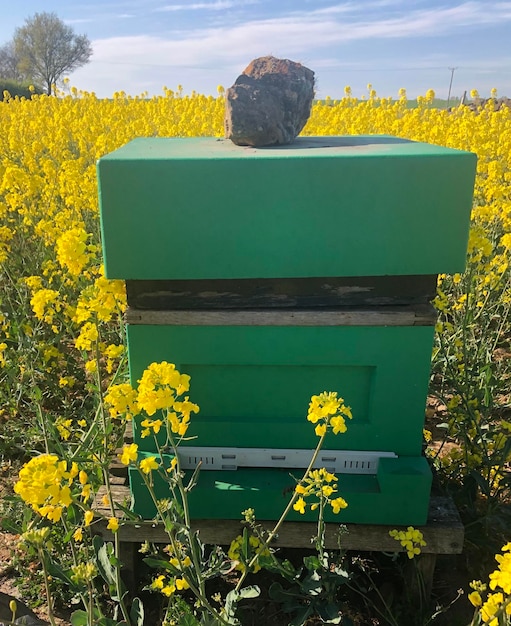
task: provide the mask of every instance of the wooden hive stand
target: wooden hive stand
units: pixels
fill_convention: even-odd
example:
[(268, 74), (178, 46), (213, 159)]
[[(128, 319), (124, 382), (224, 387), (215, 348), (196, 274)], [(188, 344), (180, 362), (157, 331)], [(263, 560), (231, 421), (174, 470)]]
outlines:
[[(455, 505), (449, 497), (431, 496), (427, 524), (417, 527), (423, 534), (426, 544), (417, 560), (418, 566), (423, 578), (425, 591), (428, 598), (432, 588), (437, 555), (453, 555), (462, 553), (464, 538), (464, 528)], [(169, 539), (161, 522), (142, 520), (136, 521), (123, 520), (117, 532), (120, 540), (120, 556), (123, 566), (123, 578), (128, 588), (135, 589), (137, 584), (137, 553), (142, 543), (167, 544)], [(388, 534), (395, 527), (390, 525), (346, 524), (347, 532), (342, 535), (342, 546), (343, 550), (366, 552), (401, 552), (405, 550)], [(193, 530), (198, 530), (202, 541), (206, 544), (228, 546), (235, 537), (243, 532), (244, 523), (240, 520), (198, 519), (193, 521)], [(277, 537), (271, 542), (274, 548), (311, 548), (310, 538), (317, 532), (316, 524), (308, 522), (284, 522)], [(112, 493), (114, 500), (126, 506), (130, 506), (131, 496), (130, 489), (123, 476), (113, 476)], [(325, 533), (325, 548), (332, 550), (339, 549), (339, 531), (340, 524), (327, 523)], [(107, 519), (101, 519), (93, 525), (94, 532), (108, 541), (113, 539), (113, 535), (107, 528)], [(96, 511), (108, 518), (111, 512), (101, 501), (106, 492), (104, 487), (99, 490), (94, 505)], [(262, 520), (261, 525), (269, 531), (273, 528), (272, 522)], [(123, 512), (117, 509), (121, 521)]]

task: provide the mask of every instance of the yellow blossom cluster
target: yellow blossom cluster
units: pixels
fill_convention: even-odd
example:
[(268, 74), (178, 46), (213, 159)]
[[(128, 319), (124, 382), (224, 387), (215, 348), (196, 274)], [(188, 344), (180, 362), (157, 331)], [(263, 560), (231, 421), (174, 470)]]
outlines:
[(157, 410), (169, 408), (173, 406), (176, 396), (181, 394), (189, 389), (189, 383), (190, 377), (185, 374), (181, 374), (176, 370), (175, 365), (164, 361), (160, 363), (152, 363), (145, 369), (139, 382), (138, 391), (138, 404), (149, 416), (153, 415)]
[[(134, 416), (143, 412), (148, 416), (152, 416), (158, 411), (166, 411), (166, 420), (172, 433), (184, 436), (190, 424), (191, 414), (199, 412), (199, 407), (188, 399), (187, 395), (180, 401), (179, 396), (189, 389), (190, 376), (179, 372), (173, 364), (164, 361), (159, 363), (151, 363), (144, 371), (138, 383), (138, 389), (133, 389), (129, 383), (111, 384), (104, 397), (105, 404), (112, 418), (121, 418), (130, 419)], [(158, 434), (165, 421), (159, 417), (155, 418), (147, 417), (141, 421), (142, 431), (140, 436), (145, 437), (151, 434)]]
[(329, 427), (334, 434), (344, 433), (347, 429), (345, 418), (353, 419), (350, 407), (345, 406), (343, 398), (337, 397), (337, 392), (324, 392), (320, 394), (312, 396), (309, 406), (307, 420), (316, 425), (315, 430), (316, 435), (320, 437), (325, 435)]
[[(228, 552), (228, 556), (232, 561), (236, 562), (235, 569), (242, 571), (245, 571), (247, 567), (247, 563), (251, 561), (255, 554), (259, 556), (257, 558), (270, 556), (270, 549), (264, 547), (260, 539), (254, 535), (250, 535), (247, 540), (239, 534), (231, 543)], [(257, 572), (262, 568), (257, 559), (250, 570), (253, 574)], [(244, 548), (246, 552), (245, 559), (241, 556)]]
[(53, 522), (58, 522), (61, 518), (64, 509), (70, 506), (79, 495), (83, 501), (89, 500), (91, 493), (91, 489), (86, 472), (79, 469), (77, 464), (73, 462), (69, 468), (67, 460), (60, 460), (55, 454), (45, 454), (33, 458), (23, 466), (19, 473), (19, 478), (14, 487), (14, 491), (39, 514)]
[(412, 559), (421, 553), (421, 548), (427, 545), (424, 539), (423, 534), (420, 530), (416, 529), (412, 526), (410, 526), (405, 530), (398, 530), (396, 529), (389, 531), (389, 535), (401, 544), (402, 547), (406, 550), (408, 558)]
[[(488, 626), (498, 626), (499, 624), (510, 623), (506, 619), (511, 621), (511, 543), (508, 543), (502, 547), (502, 554), (498, 554), (494, 557), (498, 563), (498, 568), (489, 575), (489, 584), (487, 585), (479, 581), (473, 581), (470, 585), (474, 591), (470, 593), (468, 597), (470, 601), (479, 611), (484, 624), (488, 624)], [(481, 594), (485, 595), (488, 585), (493, 593), (488, 593), (485, 602)]]
[(151, 589), (158, 591), (169, 598), (172, 595), (177, 591), (181, 591), (185, 590), (189, 588), (189, 584), (185, 578), (181, 577), (165, 577), (164, 575), (160, 575), (156, 578), (155, 578), (151, 584)]
[(299, 494), (299, 497), (293, 505), (293, 509), (301, 514), (305, 513), (307, 505), (306, 498), (311, 497), (316, 499), (310, 506), (312, 512), (322, 505), (328, 503), (332, 508), (334, 514), (338, 514), (343, 509), (347, 507), (348, 503), (341, 497), (331, 498), (337, 491), (336, 483), (338, 479), (335, 475), (329, 472), (324, 468), (313, 470), (295, 487), (295, 493)]

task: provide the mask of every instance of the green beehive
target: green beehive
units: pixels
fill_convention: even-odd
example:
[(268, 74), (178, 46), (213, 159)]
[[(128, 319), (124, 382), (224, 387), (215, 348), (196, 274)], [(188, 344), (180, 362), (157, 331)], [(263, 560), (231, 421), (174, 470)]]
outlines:
[[(310, 396), (325, 390), (338, 392), (354, 410), (347, 434), (327, 438), (324, 465), (339, 474), (340, 493), (350, 502), (341, 521), (398, 524), (424, 524), (427, 514), (431, 474), (421, 452), (424, 407), (428, 383), (435, 316), (429, 305), (438, 273), (460, 272), (464, 269), (476, 158), (473, 154), (386, 136), (299, 138), (293, 146), (261, 149), (237, 147), (226, 141), (209, 138), (173, 139), (138, 139), (100, 160), (98, 168), (106, 276), (128, 280), (128, 341), (131, 378), (134, 385), (150, 362), (167, 360), (191, 376), (190, 398), (202, 408), (193, 419), (189, 434), (198, 436), (182, 453), (191, 468), (198, 459), (207, 459), (212, 469), (202, 472), (190, 503), (195, 518), (238, 518), (242, 509), (255, 506), (259, 519), (279, 517), (293, 482), (317, 441), (313, 428), (305, 419)], [(135, 472), (130, 473), (136, 511), (150, 518), (155, 512)], [(136, 422), (135, 439), (143, 453), (155, 452), (151, 438), (142, 438)], [(167, 496), (163, 485), (157, 485), (161, 497)]]
[(137, 280), (160, 279), (191, 279), (418, 275), (463, 272), (465, 259), (476, 158), (473, 154), (387, 136), (298, 138), (292, 146), (261, 149), (236, 147), (230, 141), (207, 138), (161, 138), (137, 139), (101, 159), (98, 166), (105, 267), (107, 277)]

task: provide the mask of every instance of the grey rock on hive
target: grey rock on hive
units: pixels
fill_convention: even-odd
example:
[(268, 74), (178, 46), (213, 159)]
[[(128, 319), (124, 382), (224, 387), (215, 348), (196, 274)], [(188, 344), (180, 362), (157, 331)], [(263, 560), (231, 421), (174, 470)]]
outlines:
[(225, 136), (237, 145), (258, 147), (291, 143), (304, 127), (309, 117), (314, 94), (314, 72), (299, 63), (270, 56), (254, 59), (226, 92), (225, 123)]

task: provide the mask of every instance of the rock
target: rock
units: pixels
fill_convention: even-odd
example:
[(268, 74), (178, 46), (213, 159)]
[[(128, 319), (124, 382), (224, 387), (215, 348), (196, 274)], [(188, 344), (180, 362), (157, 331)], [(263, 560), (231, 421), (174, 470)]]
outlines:
[(259, 147), (292, 143), (305, 125), (308, 119), (314, 95), (314, 72), (300, 64), (289, 60), (268, 56), (254, 59), (226, 92), (225, 125), (225, 136), (237, 145)]

